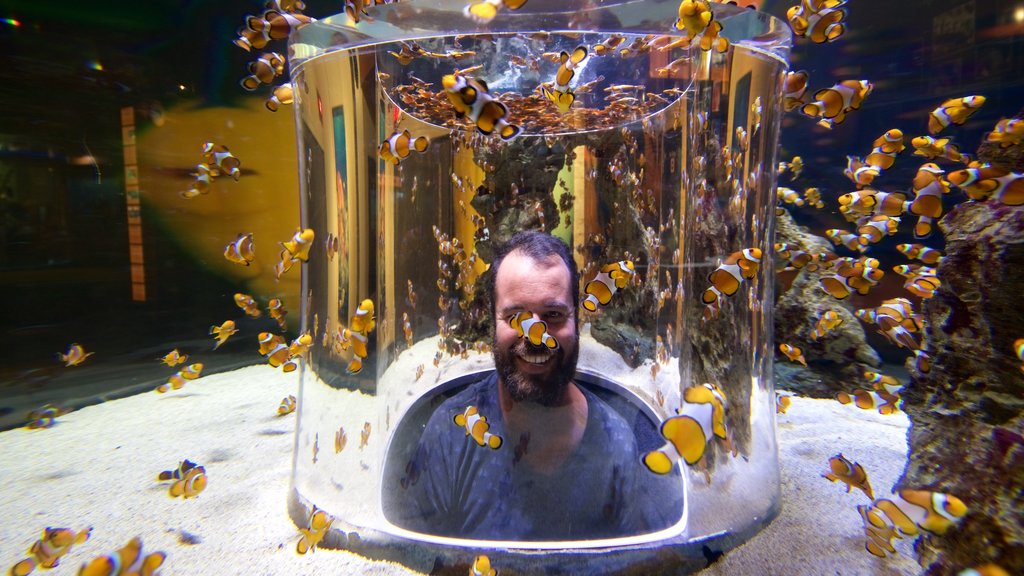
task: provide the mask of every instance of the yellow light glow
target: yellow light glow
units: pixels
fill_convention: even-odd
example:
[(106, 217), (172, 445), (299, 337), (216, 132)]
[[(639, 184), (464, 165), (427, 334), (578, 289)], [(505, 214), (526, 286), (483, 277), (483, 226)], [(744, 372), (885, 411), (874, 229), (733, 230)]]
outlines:
[(1020, 6), (1015, 9), (1014, 14), (1014, 18), (1015, 22), (1019, 23), (1024, 22), (1024, 6)]

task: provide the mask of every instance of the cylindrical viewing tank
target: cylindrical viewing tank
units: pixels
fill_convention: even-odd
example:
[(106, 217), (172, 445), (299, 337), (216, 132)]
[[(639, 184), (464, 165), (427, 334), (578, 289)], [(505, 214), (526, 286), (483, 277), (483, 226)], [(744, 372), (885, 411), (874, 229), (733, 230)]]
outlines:
[[(308, 263), (303, 264), (301, 330), (314, 338), (302, 369), (289, 512), (298, 526), (307, 527), (314, 506), (334, 519), (321, 545), (396, 560), (423, 571), (464, 573), (481, 554), (502, 574), (691, 571), (752, 536), (778, 514), (780, 494), (772, 371), (773, 244), (777, 147), (791, 34), (784, 22), (751, 9), (712, 3), (713, 20), (707, 30), (678, 28), (679, 1), (533, 0), (517, 8), (496, 1), (497, 13), (467, 16), (467, 0), (408, 1), (368, 6), (363, 14), (341, 14), (306, 25), (291, 35), (289, 49), (300, 164), (302, 226), (316, 234)], [(522, 230), (542, 230), (567, 244), (580, 272), (579, 303), (591, 293), (606, 303), (576, 309), (578, 361), (573, 382), (589, 401), (590, 414), (623, 424), (605, 446), (534, 469), (535, 450), (565, 422), (552, 410), (549, 428), (511, 437), (500, 414), (450, 405), (471, 387), (495, 386), (489, 272), (495, 246)], [(425, 445), (430, 426), (463, 445)], [(438, 500), (465, 512), (426, 512)], [(583, 439), (599, 426), (587, 419)], [(591, 502), (581, 508), (576, 488)]]

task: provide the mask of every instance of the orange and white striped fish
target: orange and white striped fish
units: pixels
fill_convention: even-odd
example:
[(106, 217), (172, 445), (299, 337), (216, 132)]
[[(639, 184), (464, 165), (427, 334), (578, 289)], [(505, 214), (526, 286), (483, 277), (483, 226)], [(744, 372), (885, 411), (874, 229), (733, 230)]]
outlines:
[(890, 415), (898, 412), (902, 401), (899, 396), (879, 391), (872, 391), (861, 389), (857, 389), (851, 394), (842, 391), (837, 394), (837, 398), (840, 403), (844, 405), (852, 404), (858, 408), (865, 410), (876, 410), (883, 415)]
[(806, 361), (800, 348), (787, 344), (783, 343), (779, 345), (779, 350), (792, 362), (801, 364), (806, 367), (807, 365)]
[(820, 90), (814, 95), (814, 100), (803, 106), (801, 110), (804, 114), (816, 118), (820, 118), (819, 124), (827, 128), (831, 128), (836, 124), (842, 123), (849, 112), (859, 109), (863, 101), (873, 91), (873, 84), (867, 80), (844, 80), (828, 88)]
[(48, 527), (43, 530), (40, 538), (28, 550), (29, 557), (22, 560), (13, 566), (10, 571), (11, 576), (26, 576), (38, 567), (45, 569), (50, 569), (58, 566), (61, 558), (72, 550), (74, 545), (81, 544), (87, 541), (90, 537), (92, 528), (89, 527), (77, 532), (69, 528), (54, 528)]
[(873, 555), (884, 558), (886, 552), (896, 553), (890, 541), (897, 536), (918, 536), (922, 530), (940, 535), (944, 534), (967, 514), (968, 509), (965, 503), (951, 494), (922, 490), (905, 489), (894, 492), (890, 497), (876, 499), (871, 504), (857, 508), (863, 519), (867, 537), (866, 548)]
[(569, 84), (572, 80), (581, 64), (587, 57), (588, 53), (587, 48), (581, 45), (574, 49), (572, 53), (562, 51), (559, 56), (560, 65), (556, 73), (555, 79), (551, 85), (542, 85), (542, 91), (545, 97), (554, 103), (562, 113), (568, 112), (575, 99), (575, 94)]
[(224, 257), (229, 261), (240, 265), (249, 266), (255, 259), (253, 233), (239, 233), (235, 240), (226, 245), (224, 251)]
[(544, 346), (551, 350), (557, 349), (559, 345), (557, 341), (551, 334), (547, 332), (547, 324), (543, 321), (535, 317), (533, 313), (528, 311), (522, 311), (511, 316), (509, 320), (510, 326), (516, 330), (519, 337), (526, 338), (529, 342), (535, 346)]
[(751, 279), (756, 276), (762, 255), (762, 251), (757, 248), (748, 248), (731, 253), (723, 263), (709, 275), (709, 281), (713, 284), (702, 293), (702, 301), (705, 306), (704, 317), (705, 321), (717, 315), (724, 296), (733, 296), (738, 290), (740, 285), (744, 279)]
[(488, 136), (496, 132), (502, 140), (509, 140), (521, 133), (521, 127), (508, 123), (507, 118), (509, 113), (507, 106), (492, 96), (486, 83), (482, 80), (453, 74), (442, 76), (442, 84), (449, 100), (454, 107), (458, 118), (468, 117), (474, 124), (480, 133)]
[(420, 136), (413, 138), (411, 133), (407, 130), (393, 132), (380, 146), (378, 150), (379, 155), (386, 161), (391, 163), (397, 165), (408, 156), (414, 150), (419, 153), (425, 152), (429, 146), (430, 140), (425, 136)]
[(854, 488), (862, 490), (870, 499), (874, 499), (873, 492), (866, 473), (861, 465), (856, 462), (851, 462), (840, 453), (829, 459), (830, 472), (821, 475), (832, 482), (841, 481), (847, 485), (847, 494)]
[(491, 21), (497, 14), (500, 9), (518, 10), (529, 0), (472, 0), (470, 4), (465, 7), (464, 14), (469, 18), (480, 23), (486, 23)]
[(154, 390), (158, 393), (165, 393), (170, 390), (177, 390), (183, 387), (186, 381), (198, 379), (204, 366), (202, 363), (194, 363), (177, 372), (169, 378), (167, 382), (159, 386)]
[(131, 575), (146, 576), (157, 576), (166, 558), (166, 554), (162, 551), (148, 554), (143, 553), (143, 543), (139, 537), (135, 537), (124, 546), (115, 552), (97, 557), (87, 564), (82, 566), (78, 572), (79, 576), (127, 576)]
[(1024, 205), (1024, 174), (983, 164), (965, 169), (949, 173), (947, 177), (949, 183), (960, 188), (973, 200), (982, 201), (992, 198), (1007, 205), (1015, 206)]
[(313, 505), (308, 524), (308, 528), (301, 528), (299, 533), (303, 534), (297, 544), (296, 550), (298, 554), (305, 554), (310, 551), (315, 549), (329, 531), (334, 519), (325, 512)]
[(594, 278), (585, 285), (584, 290), (586, 296), (581, 303), (584, 309), (592, 312), (597, 310), (599, 305), (607, 305), (617, 290), (624, 288), (635, 275), (634, 263), (630, 259), (604, 265)]
[(180, 496), (186, 499), (195, 497), (207, 487), (207, 479), (205, 468), (186, 459), (180, 462), (177, 469), (163, 471), (158, 476), (158, 481), (164, 482), (173, 481), (169, 490), (169, 494), (173, 499)]
[(661, 435), (667, 442), (662, 448), (647, 453), (641, 460), (650, 471), (660, 475), (669, 474), (678, 460), (683, 460), (689, 465), (697, 464), (705, 454), (707, 443), (716, 438), (729, 444), (728, 433), (725, 422), (725, 413), (727, 409), (727, 400), (723, 391), (716, 384), (707, 383), (690, 387), (683, 392), (683, 404), (676, 414), (663, 421), (660, 428)]
[(293, 394), (283, 398), (278, 406), (277, 411), (278, 416), (284, 416), (294, 412), (296, 408), (296, 398)]
[(489, 432), (490, 426), (486, 418), (480, 414), (476, 406), (468, 406), (464, 411), (454, 416), (454, 423), (459, 426), (465, 429), (466, 435), (472, 438), (480, 447), (489, 447), (493, 449), (499, 449), (503, 441), (501, 437)]
[(985, 103), (986, 97), (979, 95), (974, 95), (958, 98), (948, 99), (930, 113), (928, 121), (929, 133), (933, 135), (939, 132), (951, 124), (961, 125)]
[(214, 350), (218, 349), (229, 338), (238, 332), (234, 320), (226, 320), (219, 326), (211, 326), (209, 334), (214, 336), (216, 342), (214, 346)]

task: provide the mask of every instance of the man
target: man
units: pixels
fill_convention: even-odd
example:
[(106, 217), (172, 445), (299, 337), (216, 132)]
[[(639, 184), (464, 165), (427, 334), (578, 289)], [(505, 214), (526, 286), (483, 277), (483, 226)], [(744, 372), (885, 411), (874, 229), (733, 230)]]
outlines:
[[(666, 506), (666, 499), (680, 498), (681, 484), (671, 485), (647, 472), (640, 463), (634, 433), (624, 419), (596, 395), (574, 382), (578, 349), (578, 271), (568, 247), (558, 239), (540, 232), (521, 232), (495, 250), (489, 286), (493, 321), (493, 351), (495, 369), (442, 403), (427, 424), (402, 484), (407, 508), (398, 524), (413, 530), (439, 535), (489, 540), (572, 540), (631, 536), (666, 527), (679, 518), (682, 506)], [(515, 323), (525, 318), (541, 319), (558, 347), (539, 346), (520, 336)]]

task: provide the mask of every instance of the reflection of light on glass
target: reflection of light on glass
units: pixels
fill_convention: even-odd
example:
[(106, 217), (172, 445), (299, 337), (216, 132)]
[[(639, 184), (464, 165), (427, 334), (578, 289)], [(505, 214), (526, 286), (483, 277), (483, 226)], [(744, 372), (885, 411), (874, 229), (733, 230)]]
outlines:
[(1024, 6), (1018, 6), (1014, 12), (1014, 21), (1018, 23), (1024, 22)]
[(187, 89), (185, 85), (181, 84), (178, 85), (179, 90), (184, 91)]
[(97, 60), (91, 60), (87, 62), (90, 69), (98, 71), (102, 71), (104, 69), (102, 63)]
[(2, 18), (0, 21), (14, 27), (19, 27), (21, 26), (21, 22), (17, 20), (10, 18)]

